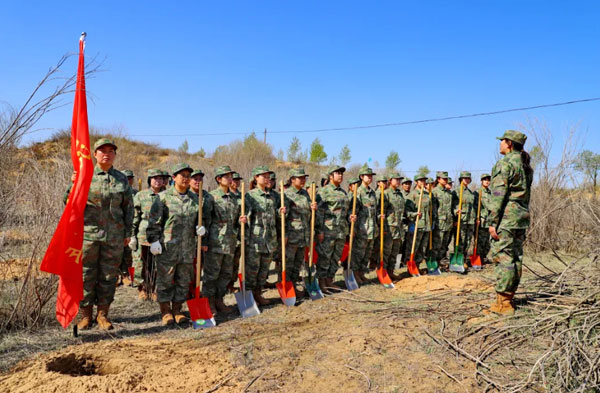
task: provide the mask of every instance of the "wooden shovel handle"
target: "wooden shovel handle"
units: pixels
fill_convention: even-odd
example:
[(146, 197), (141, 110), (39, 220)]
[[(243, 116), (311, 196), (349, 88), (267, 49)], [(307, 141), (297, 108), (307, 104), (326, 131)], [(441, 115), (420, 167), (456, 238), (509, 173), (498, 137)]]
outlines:
[[(481, 205), (482, 191), (480, 188), (479, 192), (478, 203), (477, 217), (477, 221), (481, 220), (480, 219)], [(476, 225), (475, 233), (474, 248), (476, 251), (477, 247), (478, 240), (479, 226), (481, 225)]]
[[(352, 253), (353, 242), (354, 232), (355, 222), (351, 220), (350, 229), (349, 241), (348, 258), (347, 260), (348, 264), (348, 270), (350, 270), (350, 265)], [(352, 216), (355, 216), (356, 212), (357, 192), (357, 187), (356, 185), (353, 191), (353, 197)]]
[[(313, 260), (314, 247), (315, 223), (315, 209), (314, 211), (311, 206), (311, 224), (310, 233), (309, 256), (309, 268), (312, 268)], [(315, 183), (312, 182), (310, 188), (311, 205), (315, 203), (316, 195)]]
[[(280, 212), (281, 222), (281, 230), (282, 252), (282, 280), (285, 281), (286, 262), (285, 243), (285, 215)], [(283, 181), (280, 181), (280, 200), (281, 208), (285, 207), (284, 202), (284, 185)]]
[[(196, 273), (196, 288), (200, 288), (201, 267), (201, 263), (202, 249), (201, 251), (202, 243), (202, 237), (198, 235), (197, 240), (197, 250)], [(198, 226), (202, 226), (202, 222), (203, 216), (202, 218), (203, 202), (203, 183), (201, 180), (199, 183), (198, 210)]]
[(421, 213), (422, 200), (424, 189), (424, 185), (421, 189), (418, 204), (418, 208), (417, 215), (415, 223), (413, 238), (411, 249), (411, 256), (412, 254), (413, 256), (415, 247), (417, 235), (417, 231), (419, 220), (419, 213)]
[(383, 258), (384, 252), (383, 248), (384, 246), (384, 187), (382, 183), (380, 186), (380, 195), (381, 199), (380, 208), (380, 255), (380, 261), (383, 262)]
[[(244, 286), (243, 290), (245, 293), (245, 231), (246, 223), (240, 223), (240, 262), (239, 267), (241, 271), (242, 279), (242, 286)], [(241, 185), (241, 216), (245, 216), (245, 184), (242, 180)]]
[[(456, 241), (456, 247), (458, 247), (460, 238), (461, 215), (459, 211), (458, 216), (457, 228)], [(463, 191), (463, 184), (461, 179), (460, 191), (459, 198), (459, 210), (462, 211)]]

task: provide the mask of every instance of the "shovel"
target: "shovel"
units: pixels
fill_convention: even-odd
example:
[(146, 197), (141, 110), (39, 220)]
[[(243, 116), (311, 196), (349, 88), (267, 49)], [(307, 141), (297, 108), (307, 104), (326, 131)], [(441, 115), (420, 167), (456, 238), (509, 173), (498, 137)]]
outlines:
[[(309, 253), (308, 257), (309, 261), (308, 271), (308, 275), (305, 279), (305, 287), (309, 294), (311, 300), (318, 300), (323, 298), (324, 296), (319, 286), (315, 275), (313, 262), (314, 248), (314, 242), (315, 210), (311, 210), (311, 225), (310, 238)], [(316, 192), (315, 183), (311, 183), (310, 190), (311, 203), (314, 203), (316, 198)]]
[(411, 248), (411, 252), (409, 260), (407, 262), (407, 267), (408, 271), (411, 276), (416, 277), (420, 276), (420, 273), (415, 261), (414, 260), (414, 253), (416, 242), (418, 228), (419, 220), (419, 213), (421, 213), (422, 200), (424, 188), (424, 185), (421, 189), (418, 204), (418, 208), (417, 215), (414, 228), (413, 239)]
[[(244, 318), (250, 317), (261, 314), (254, 299), (251, 291), (246, 291), (245, 282), (245, 223), (241, 223), (240, 228), (240, 262), (239, 266), (241, 273), (238, 273), (239, 282), (241, 291), (234, 293), (240, 315)], [(245, 183), (241, 181), (241, 216), (245, 216)]]
[[(349, 243), (348, 250), (347, 265), (347, 269), (343, 271), (343, 274), (346, 287), (348, 291), (352, 291), (359, 288), (358, 284), (355, 279), (353, 272), (351, 268), (351, 261), (354, 232), (355, 222), (352, 221), (350, 225)], [(353, 200), (352, 215), (355, 216), (356, 212), (357, 189), (355, 186), (353, 193)]]
[(135, 267), (131, 266), (129, 267), (128, 268), (128, 272), (131, 283), (130, 286), (133, 287), (134, 287), (134, 281), (135, 271)]
[(380, 186), (381, 210), (380, 213), (380, 266), (377, 270), (377, 276), (380, 282), (385, 288), (392, 289), (395, 287), (386, 269), (384, 269), (384, 221), (385, 217), (384, 213), (384, 203), (385, 199), (384, 192), (384, 187), (382, 183)]
[[(470, 258), (471, 265), (474, 270), (482, 270), (482, 264), (481, 257), (478, 255), (477, 250), (478, 241), (479, 227), (481, 225), (477, 225), (475, 232), (475, 236), (473, 254)], [(478, 202), (477, 221), (480, 221), (481, 203), (482, 194), (482, 190), (480, 189)]]
[[(276, 284), (276, 287), (284, 304), (290, 307), (295, 305), (296, 300), (296, 296), (293, 283), (286, 280), (286, 259), (285, 228), (285, 215), (280, 212), (281, 220), (281, 228), (282, 250), (281, 257), (282, 255), (282, 271), (281, 282)], [(280, 194), (281, 208), (285, 207), (284, 197), (285, 199), (283, 181), (280, 181)]]
[[(449, 270), (453, 272), (463, 273), (465, 272), (464, 263), (464, 255), (460, 251), (459, 245), (460, 243), (460, 234), (461, 216), (461, 212), (459, 212), (458, 215), (457, 229), (456, 238), (455, 248), (454, 252), (451, 257), (450, 262)], [(464, 186), (461, 180), (459, 199), (459, 210), (462, 210), (462, 204), (463, 190)]]
[[(196, 275), (195, 279), (196, 283), (195, 293), (195, 297), (186, 301), (194, 329), (215, 327), (216, 323), (207, 298), (201, 296), (201, 280), (200, 280), (202, 265), (201, 261), (202, 251), (202, 237), (198, 235), (197, 246), (196, 269)], [(199, 189), (200, 187), (198, 206), (198, 225), (202, 226), (202, 213), (203, 201), (202, 182), (200, 182)]]
[[(433, 257), (432, 236), (433, 228), (430, 228), (429, 235), (429, 254), (426, 263), (429, 275), (440, 275), (441, 273), (439, 269), (437, 260)], [(429, 220), (430, 224), (433, 223), (433, 207), (432, 192), (430, 188), (429, 191), (430, 206), (429, 213)]]

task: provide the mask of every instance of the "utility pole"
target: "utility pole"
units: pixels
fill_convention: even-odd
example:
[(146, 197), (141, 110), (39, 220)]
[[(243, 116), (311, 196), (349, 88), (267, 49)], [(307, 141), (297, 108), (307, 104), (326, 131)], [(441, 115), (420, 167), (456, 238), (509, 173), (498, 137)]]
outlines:
[(265, 127), (264, 132), (264, 136), (263, 143), (266, 144), (267, 133), (267, 129)]

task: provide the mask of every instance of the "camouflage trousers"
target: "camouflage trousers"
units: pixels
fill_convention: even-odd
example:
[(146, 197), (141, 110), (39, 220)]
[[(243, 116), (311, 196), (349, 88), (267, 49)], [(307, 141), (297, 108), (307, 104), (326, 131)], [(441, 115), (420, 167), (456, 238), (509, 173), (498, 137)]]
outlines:
[(490, 242), (491, 238), (489, 232), (489, 227), (480, 227), (478, 235), (477, 254), (481, 257), (482, 261), (486, 259), (488, 254), (490, 250)]
[(217, 253), (213, 252), (209, 249), (204, 260), (202, 281), (203, 283), (202, 292), (205, 297), (211, 297), (216, 296), (218, 299), (224, 297), (227, 291), (227, 286), (231, 280), (233, 265), (233, 255)]
[(123, 245), (123, 238), (111, 239), (105, 242), (84, 240), (82, 248), (83, 288), (83, 298), (80, 303), (80, 307), (85, 307), (91, 305), (104, 305), (111, 304), (114, 299), (116, 285), (120, 272), (119, 268), (122, 261)]
[(400, 254), (402, 243), (403, 245), (403, 238), (393, 239), (391, 235), (386, 234), (384, 238), (384, 269), (393, 271), (395, 267), (397, 254)]
[(354, 240), (353, 244), (351, 266), (352, 271), (368, 273), (369, 271), (369, 262), (373, 251), (374, 243), (374, 239), (369, 239), (356, 236)]
[(447, 257), (449, 246), (452, 239), (453, 230), (443, 231), (435, 228), (433, 232), (433, 248), (435, 257), (438, 262)]
[(496, 281), (495, 290), (499, 293), (513, 293), (517, 290), (520, 280), (522, 272), (523, 249), (523, 245), (526, 235), (526, 229), (498, 229), (499, 240), (491, 240), (491, 249), (492, 261), (497, 264), (495, 270), (496, 276)]
[(300, 281), (300, 273), (304, 262), (305, 246), (297, 243), (288, 243), (286, 246), (286, 279), (294, 283)]
[(334, 278), (338, 268), (338, 262), (340, 261), (345, 242), (345, 239), (339, 239), (326, 236), (323, 242), (316, 242), (316, 251), (318, 255), (317, 268), (317, 278)]
[(171, 245), (166, 244), (163, 248), (163, 253), (157, 256), (156, 260), (157, 270), (157, 278), (156, 283), (158, 302), (163, 303), (169, 302), (178, 303), (184, 302), (187, 298), (188, 293), (193, 274), (193, 260), (184, 260), (180, 254), (179, 245), (175, 244)]
[(135, 284), (141, 286), (141, 288), (149, 294), (154, 293), (156, 288), (156, 257), (149, 252), (150, 246), (141, 245), (143, 246), (138, 246), (137, 250), (132, 253), (133, 257), (134, 274)]
[(128, 277), (129, 275), (128, 268), (132, 266), (133, 266), (133, 261), (132, 250), (128, 247), (130, 246), (125, 246), (123, 252), (122, 261), (120, 266), (120, 270), (123, 276)]
[[(460, 233), (460, 239), (458, 248), (458, 252), (465, 256), (465, 261), (468, 256), (472, 255), (473, 249), (473, 242), (472, 242), (474, 235), (474, 224), (461, 224)], [(455, 254), (457, 251), (455, 249)]]
[[(425, 232), (423, 229), (418, 229), (417, 232), (414, 253), (414, 261), (418, 264), (425, 259), (426, 251), (428, 246), (429, 240), (429, 232)], [(410, 258), (412, 248), (412, 244), (414, 233), (408, 233), (406, 237), (407, 237), (407, 241), (405, 243), (406, 248), (404, 252), (406, 256), (406, 260), (407, 262)]]
[(269, 272), (269, 268), (272, 261), (272, 253), (263, 253), (255, 250), (253, 246), (246, 249), (245, 272), (245, 285), (247, 290), (251, 290), (261, 288), (265, 285)]

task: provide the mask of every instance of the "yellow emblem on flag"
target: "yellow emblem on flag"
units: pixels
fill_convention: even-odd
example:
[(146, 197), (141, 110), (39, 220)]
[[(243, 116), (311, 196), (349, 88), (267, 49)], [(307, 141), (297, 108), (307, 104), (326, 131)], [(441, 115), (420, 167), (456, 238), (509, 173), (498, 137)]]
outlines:
[(67, 256), (70, 257), (75, 257), (75, 263), (79, 264), (82, 258), (82, 249), (78, 249), (71, 247), (70, 247), (64, 252), (69, 255)]

